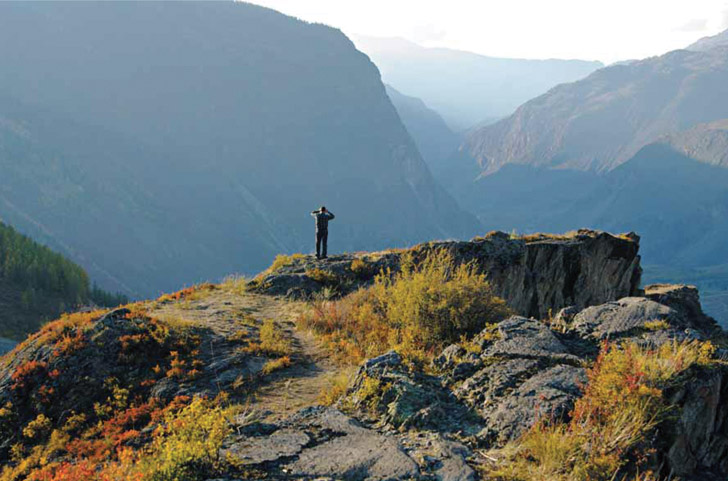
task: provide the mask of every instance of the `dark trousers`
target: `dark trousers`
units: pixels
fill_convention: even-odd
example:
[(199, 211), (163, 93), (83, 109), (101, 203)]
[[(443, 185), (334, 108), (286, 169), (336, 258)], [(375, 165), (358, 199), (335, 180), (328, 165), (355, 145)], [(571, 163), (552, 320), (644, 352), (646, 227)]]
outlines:
[(316, 257), (327, 257), (327, 247), (328, 231), (326, 230), (324, 231), (316, 231)]

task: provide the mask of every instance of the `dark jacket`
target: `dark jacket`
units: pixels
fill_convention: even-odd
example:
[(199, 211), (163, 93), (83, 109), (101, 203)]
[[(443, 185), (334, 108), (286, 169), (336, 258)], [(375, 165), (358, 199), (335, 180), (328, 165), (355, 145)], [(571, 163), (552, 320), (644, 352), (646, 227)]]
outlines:
[(318, 210), (312, 212), (311, 215), (315, 217), (316, 225), (316, 232), (324, 232), (328, 230), (328, 222), (336, 217), (330, 211), (322, 212)]

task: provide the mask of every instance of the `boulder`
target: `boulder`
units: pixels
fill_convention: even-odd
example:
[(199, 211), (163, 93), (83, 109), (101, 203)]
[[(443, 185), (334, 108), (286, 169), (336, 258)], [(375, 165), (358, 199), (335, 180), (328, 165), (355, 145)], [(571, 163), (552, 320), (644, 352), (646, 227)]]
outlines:
[(699, 292), (695, 286), (666, 284), (653, 284), (645, 287), (645, 297), (675, 310), (686, 323), (685, 327), (700, 331), (708, 336), (718, 333), (720, 329), (716, 321), (712, 318), (704, 313), (701, 306)]
[(630, 336), (646, 330), (645, 323), (653, 321), (663, 321), (669, 325), (677, 328), (685, 324), (678, 312), (667, 306), (645, 298), (637, 297), (627, 297), (619, 300), (587, 308), (575, 315), (570, 327), (582, 337), (597, 340)]
[[(517, 316), (513, 316), (499, 323), (496, 335), (497, 339), (489, 345), (485, 345), (481, 356), (487, 357), (526, 358), (542, 358), (577, 363), (581, 360), (569, 352), (564, 344), (558, 339), (554, 333), (545, 323), (532, 319)], [(483, 332), (476, 338), (476, 342), (485, 338), (493, 338), (495, 333)]]
[(487, 427), (479, 434), (479, 438), (488, 442), (500, 445), (517, 438), (541, 419), (565, 421), (574, 404), (581, 395), (581, 388), (587, 381), (585, 369), (566, 365), (557, 365), (541, 371), (526, 380), (513, 391), (500, 399), (492, 406), (485, 406), (483, 412)]

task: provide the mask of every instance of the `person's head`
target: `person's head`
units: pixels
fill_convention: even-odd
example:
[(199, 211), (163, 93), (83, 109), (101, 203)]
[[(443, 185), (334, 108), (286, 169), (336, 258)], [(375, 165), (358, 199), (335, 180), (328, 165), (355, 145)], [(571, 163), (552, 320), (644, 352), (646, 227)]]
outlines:
[(321, 206), (320, 209), (321, 212), (326, 212), (327, 210), (325, 206)]

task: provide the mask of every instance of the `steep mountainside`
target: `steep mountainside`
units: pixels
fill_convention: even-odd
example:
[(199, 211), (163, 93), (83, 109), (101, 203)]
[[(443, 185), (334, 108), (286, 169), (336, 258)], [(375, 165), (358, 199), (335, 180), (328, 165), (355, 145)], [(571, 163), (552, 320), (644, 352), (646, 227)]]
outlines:
[(0, 57), (8, 74), (0, 77), (0, 131), (4, 174), (0, 180), (0, 212), (22, 230), (69, 254), (103, 284), (135, 295), (156, 293), (184, 283), (216, 278), (233, 270), (252, 272), (262, 268), (276, 252), (308, 249), (312, 224), (307, 212), (326, 203), (337, 216), (332, 248), (352, 250), (395, 244), (401, 245), (432, 237), (461, 237), (477, 226), (434, 181), (385, 92), (376, 67), (338, 31), (325, 26), (308, 24), (255, 5), (229, 2), (177, 3), (9, 3), (0, 5)]
[(386, 86), (386, 90), (403, 123), (415, 142), (420, 152), (435, 176), (438, 176), (437, 171), (448, 168), (448, 158), (456, 151), (462, 139), (451, 130), (439, 114), (430, 108), (420, 99), (402, 94), (391, 86)]
[(670, 145), (676, 150), (695, 160), (713, 165), (724, 167), (728, 167), (728, 119), (722, 119), (712, 122), (703, 124), (699, 124), (687, 130), (668, 135), (662, 141)]
[(381, 71), (385, 82), (401, 91), (419, 98), (442, 115), (451, 127), (457, 131), (466, 130), (485, 121), (491, 121), (509, 115), (522, 103), (545, 92), (555, 85), (580, 79), (602, 66), (600, 62), (573, 60), (532, 60), (489, 57), (468, 52), (437, 48), (425, 48), (400, 38), (353, 37), (357, 47), (372, 58)]
[(511, 117), (472, 132), (463, 147), (484, 174), (493, 173), (506, 164), (524, 164), (541, 167), (584, 170), (607, 171), (630, 159), (639, 149), (663, 136), (693, 127), (697, 124), (728, 118), (728, 48), (717, 48), (703, 52), (677, 51), (626, 65), (612, 66), (599, 70), (583, 80), (558, 86), (547, 93), (522, 105)]
[(16, 232), (12, 227), (0, 222), (0, 354), (7, 350), (9, 339), (21, 340), (28, 334), (37, 330), (43, 322), (55, 318), (63, 312), (90, 304), (105, 306), (114, 306), (127, 300), (121, 296), (111, 295), (91, 286), (86, 271), (61, 255)]
[[(113, 310), (68, 315), (44, 327), (0, 360), (0, 480), (42, 479), (52, 481), (153, 481), (225, 479), (314, 479), (531, 481), (535, 472), (547, 479), (577, 479), (586, 472), (593, 481), (683, 479), (687, 481), (719, 481), (728, 474), (726, 366), (725, 334), (702, 311), (697, 290), (688, 286), (657, 285), (639, 289), (638, 238), (582, 230), (574, 234), (514, 238), (499, 232), (470, 242), (430, 243), (403, 250), (338, 255), (323, 263), (310, 256), (283, 257), (253, 281), (234, 279), (219, 285), (207, 284)], [(503, 310), (490, 322), (487, 310), (466, 310), (451, 341), (419, 357), (411, 351), (426, 325), (392, 326), (388, 336), (376, 331), (375, 310), (360, 311), (363, 332), (351, 329), (353, 318), (337, 314), (355, 302), (392, 302), (390, 315), (414, 300), (416, 309), (433, 307), (441, 314), (483, 301), (471, 282), (489, 290), (483, 273), (491, 278), (514, 311)], [(427, 265), (448, 274), (445, 284), (430, 283), (424, 291), (399, 275)], [(372, 344), (357, 348), (375, 353), (365, 360), (335, 355), (357, 335), (371, 334)], [(278, 295), (284, 286), (297, 287), (288, 294), (328, 292), (329, 298), (304, 302)], [(372, 279), (379, 267), (391, 267), (389, 298), (380, 297), (384, 281)], [(446, 251), (453, 264), (428, 264)], [(309, 331), (310, 316), (324, 316), (325, 321)], [(527, 312), (541, 312), (534, 319), (519, 316)], [(479, 327), (472, 333), (463, 328), (467, 322)], [(331, 333), (343, 336), (333, 343)]]

